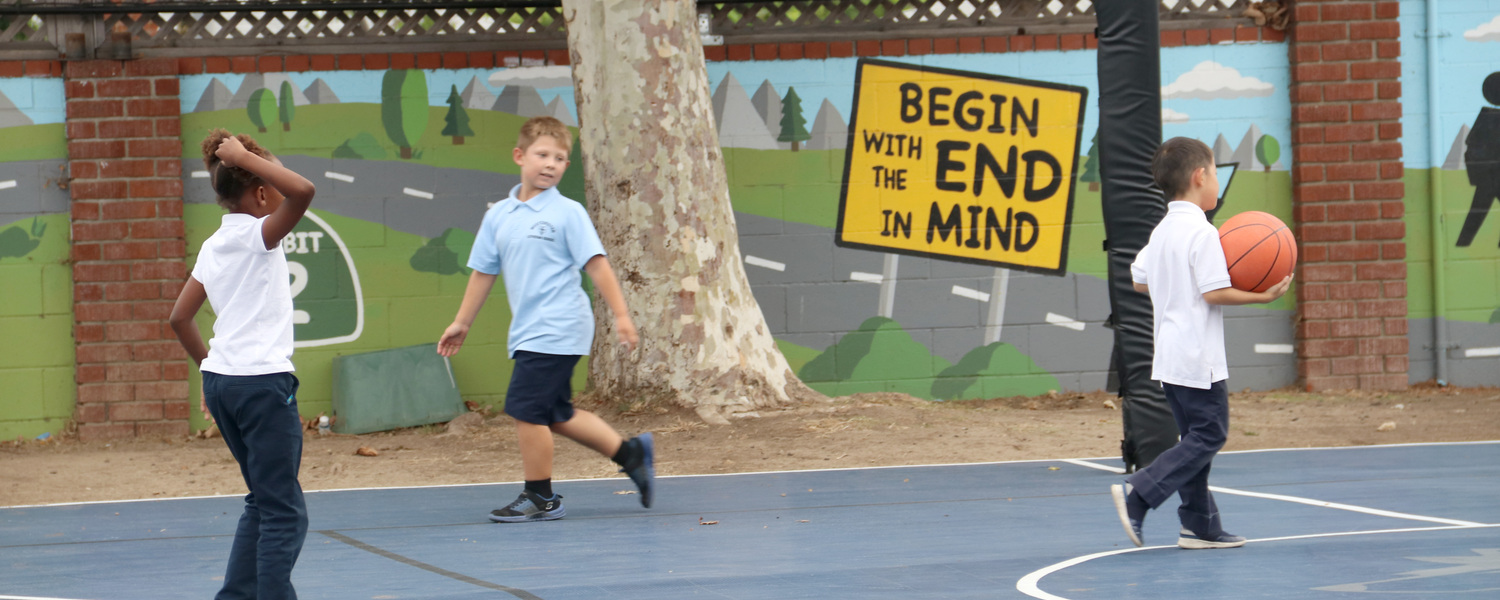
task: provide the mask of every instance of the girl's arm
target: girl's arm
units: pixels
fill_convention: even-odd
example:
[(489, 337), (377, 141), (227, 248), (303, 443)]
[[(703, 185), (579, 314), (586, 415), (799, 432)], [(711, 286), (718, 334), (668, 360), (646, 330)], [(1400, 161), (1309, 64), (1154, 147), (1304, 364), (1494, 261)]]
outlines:
[(595, 255), (585, 265), (585, 270), (589, 275), (595, 287), (615, 317), (615, 330), (621, 344), (625, 345), (628, 350), (633, 350), (638, 342), (638, 335), (625, 302), (621, 288), (607, 258), (603, 255)]
[(267, 250), (271, 249), (290, 233), (306, 212), (316, 191), (314, 184), (304, 177), (285, 167), (278, 161), (268, 160), (246, 150), (238, 139), (232, 136), (224, 139), (215, 153), (228, 166), (242, 168), (259, 177), (285, 197), (280, 206), (265, 220), (262, 230), (263, 241)]
[(194, 318), (206, 299), (206, 291), (201, 282), (190, 276), (175, 303), (169, 317), (169, 322), (180, 343), (195, 363), (200, 365), (207, 356), (208, 349), (202, 338)]

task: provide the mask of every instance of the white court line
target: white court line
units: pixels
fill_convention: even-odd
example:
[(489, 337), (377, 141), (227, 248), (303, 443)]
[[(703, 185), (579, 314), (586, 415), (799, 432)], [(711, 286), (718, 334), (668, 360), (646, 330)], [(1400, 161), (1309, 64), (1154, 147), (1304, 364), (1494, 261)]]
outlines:
[(990, 294), (982, 292), (962, 286), (954, 285), (951, 291), (952, 295), (973, 299), (982, 302), (988, 302), (990, 299)]
[(1294, 348), (1292, 344), (1262, 344), (1258, 343), (1254, 345), (1254, 352), (1260, 354), (1294, 354)]
[(1045, 317), (1047, 323), (1082, 332), (1085, 328), (1085, 324), (1068, 317), (1048, 312)]
[(871, 283), (883, 283), (884, 277), (879, 274), (855, 271), (850, 273), (850, 279), (857, 281)]
[(16, 180), (7, 180), (5, 181), (0, 181), (0, 189), (9, 189), (14, 188), (18, 185)]
[[(1289, 502), (1387, 517), (1445, 524), (1466, 527), (1482, 526), (1483, 524), (1474, 522), (1410, 514), (1293, 496), (1255, 492), (1215, 486), (1209, 486), (1211, 492)], [(1069, 459), (1062, 462), (1122, 474), (1123, 469), (1106, 465), (1100, 465), (1077, 459)]]
[(430, 200), (434, 199), (434, 195), (432, 193), (414, 189), (412, 188), (403, 188), (403, 193), (415, 197)]
[[(1016, 589), (1029, 596), (1043, 600), (1070, 600), (1041, 590), (1038, 585), (1042, 578), (1057, 571), (1099, 558), (1134, 552), (1164, 549), (1177, 549), (1175, 545), (1164, 545), (1107, 551), (1074, 558), (1029, 573), (1017, 582)], [(1479, 524), (1471, 526), (1448, 526), (1341, 532), (1278, 537), (1247, 540), (1247, 543), (1258, 543), (1305, 539), (1415, 532), (1426, 532), (1500, 527), (1500, 524)]]
[(326, 171), (324, 175), (327, 178), (347, 182), (354, 182), (355, 178), (350, 175), (330, 171)]
[(784, 272), (787, 264), (750, 255), (746, 255), (744, 259), (745, 263), (751, 265), (765, 268), (781, 272)]
[(0, 600), (73, 600), (71, 599), (56, 598), (44, 597), (20, 596), (6, 595), (0, 595)]
[(191, 172), (191, 178), (209, 178), (209, 173), (205, 170), (196, 170)]
[(1500, 356), (1500, 347), (1492, 347), (1488, 348), (1470, 348), (1465, 350), (1464, 358), (1481, 357), (1491, 357)]

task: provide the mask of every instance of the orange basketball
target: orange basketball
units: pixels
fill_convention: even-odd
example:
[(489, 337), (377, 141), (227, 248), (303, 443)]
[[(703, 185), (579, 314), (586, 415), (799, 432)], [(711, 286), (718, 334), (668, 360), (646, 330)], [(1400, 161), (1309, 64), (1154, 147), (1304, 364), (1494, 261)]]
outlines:
[(1230, 218), (1219, 228), (1220, 240), (1225, 256), (1233, 288), (1245, 291), (1262, 292), (1270, 288), (1293, 272), (1297, 255), (1294, 236), (1281, 220), (1270, 214), (1258, 211), (1246, 211)]

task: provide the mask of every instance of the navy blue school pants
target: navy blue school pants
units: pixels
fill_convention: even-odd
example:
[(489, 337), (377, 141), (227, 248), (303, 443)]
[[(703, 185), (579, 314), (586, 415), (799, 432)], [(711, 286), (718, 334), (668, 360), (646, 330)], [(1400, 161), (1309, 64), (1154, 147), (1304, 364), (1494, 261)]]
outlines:
[(1178, 511), (1182, 526), (1200, 536), (1213, 537), (1222, 532), (1220, 517), (1209, 488), (1208, 480), (1213, 458), (1223, 446), (1227, 437), (1229, 415), (1226, 380), (1213, 383), (1208, 390), (1162, 383), (1179, 429), (1180, 439), (1178, 443), (1157, 457), (1155, 461), (1128, 478), (1136, 493), (1154, 509), (1163, 503), (1175, 492), (1180, 496), (1182, 503)]
[(235, 535), (222, 588), (215, 600), (295, 600), (297, 596), (289, 578), (305, 539), (308, 523), (303, 493), (298, 480), (303, 439), (302, 424), (294, 397), (300, 382), (290, 372), (251, 376), (228, 376), (203, 371), (203, 387), (208, 407), (238, 465), (249, 491)]

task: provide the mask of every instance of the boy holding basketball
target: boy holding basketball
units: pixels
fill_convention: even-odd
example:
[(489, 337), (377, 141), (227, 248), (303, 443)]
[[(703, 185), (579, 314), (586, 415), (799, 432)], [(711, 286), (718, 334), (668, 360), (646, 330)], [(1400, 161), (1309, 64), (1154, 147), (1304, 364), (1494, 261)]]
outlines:
[(590, 349), (595, 328), (588, 297), (581, 285), (580, 269), (586, 271), (615, 318), (615, 330), (621, 344), (633, 349), (639, 338), (598, 235), (585, 209), (554, 189), (566, 169), (572, 139), (565, 125), (553, 117), (535, 117), (523, 124), (512, 157), (521, 170), (521, 181), (504, 201), (494, 204), (485, 214), (467, 264), (473, 271), (458, 314), (439, 340), (438, 352), (447, 358), (456, 354), (499, 275), (503, 271), (512, 320), (508, 337), (508, 353), (515, 362), (503, 410), (515, 420), (526, 486), (517, 499), (506, 507), (492, 511), (488, 518), (496, 522), (525, 522), (563, 518), (562, 499), (551, 490), (553, 433), (561, 434), (614, 460), (639, 488), (641, 504), (649, 509), (653, 502), (654, 453), (651, 433), (625, 440), (598, 416), (572, 407), (570, 381), (576, 364)]
[(1217, 206), (1219, 189), (1212, 151), (1200, 141), (1179, 136), (1162, 143), (1152, 162), (1153, 178), (1169, 200), (1167, 212), (1130, 268), (1135, 290), (1149, 294), (1154, 308), (1154, 353), (1152, 379), (1161, 382), (1181, 435), (1179, 442), (1121, 484), (1111, 486), (1111, 495), (1125, 531), (1135, 546), (1143, 545), (1141, 527), (1146, 514), (1176, 492), (1183, 501), (1178, 513), (1182, 525), (1178, 545), (1188, 549), (1228, 548), (1242, 546), (1246, 539), (1224, 532), (1207, 480), (1213, 458), (1225, 443), (1228, 431), (1227, 364), (1223, 336), (1222, 306), (1268, 303), (1284, 295), (1291, 283), (1290, 275), (1264, 292), (1256, 293), (1233, 289), (1218, 233), (1205, 214)]

